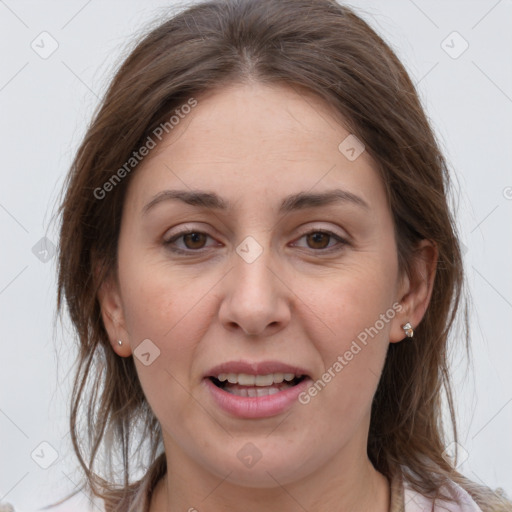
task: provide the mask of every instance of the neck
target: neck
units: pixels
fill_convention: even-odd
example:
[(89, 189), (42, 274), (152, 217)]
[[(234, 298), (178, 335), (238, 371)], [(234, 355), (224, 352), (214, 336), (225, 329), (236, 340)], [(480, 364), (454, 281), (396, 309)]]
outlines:
[[(259, 512), (263, 509), (270, 512), (295, 512), (300, 509), (310, 512), (342, 512), (356, 510), (362, 512), (389, 512), (390, 492), (389, 483), (383, 475), (376, 471), (368, 459), (361, 457), (355, 459), (347, 453), (339, 454), (331, 459), (321, 470), (298, 481), (283, 485), (273, 478), (271, 487), (255, 488), (239, 485), (231, 478), (235, 473), (229, 473), (224, 477), (217, 476), (197, 465), (187, 457), (176, 456), (176, 450), (166, 450), (167, 458), (167, 472), (156, 487), (151, 501), (150, 512), (172, 512), (178, 510), (193, 512), (221, 512), (243, 508), (245, 512)], [(342, 464), (343, 460), (350, 460), (350, 464)]]

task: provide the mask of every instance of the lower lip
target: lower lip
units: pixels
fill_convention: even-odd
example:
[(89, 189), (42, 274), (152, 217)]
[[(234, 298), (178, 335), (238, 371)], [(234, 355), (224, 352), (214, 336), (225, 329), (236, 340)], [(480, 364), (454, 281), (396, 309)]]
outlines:
[(298, 401), (298, 397), (300, 393), (306, 390), (312, 379), (306, 378), (296, 385), (287, 389), (274, 394), (261, 397), (242, 397), (225, 391), (214, 384), (209, 378), (204, 378), (206, 385), (218, 406), (225, 411), (235, 416), (242, 418), (261, 418), (275, 416), (285, 411), (292, 406), (294, 402)]

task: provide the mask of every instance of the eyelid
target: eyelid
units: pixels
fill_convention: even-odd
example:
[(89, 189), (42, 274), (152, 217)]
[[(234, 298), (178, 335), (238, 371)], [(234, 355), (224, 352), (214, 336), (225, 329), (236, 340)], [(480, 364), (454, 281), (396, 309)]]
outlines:
[[(190, 223), (180, 224), (179, 227), (175, 227), (167, 229), (164, 235), (164, 240), (168, 241), (176, 237), (190, 233), (199, 233), (207, 235), (213, 238), (218, 237), (218, 232), (214, 229), (208, 224), (199, 222), (198, 224)], [(177, 231), (170, 234), (175, 228)], [(216, 234), (212, 234), (213, 231)]]
[(349, 234), (344, 229), (342, 234), (330, 227), (316, 226), (315, 225), (311, 226), (312, 222), (308, 222), (306, 226), (300, 230), (300, 236), (304, 236), (304, 235), (317, 232), (321, 232), (331, 234), (340, 238), (346, 239), (347, 241), (351, 238)]

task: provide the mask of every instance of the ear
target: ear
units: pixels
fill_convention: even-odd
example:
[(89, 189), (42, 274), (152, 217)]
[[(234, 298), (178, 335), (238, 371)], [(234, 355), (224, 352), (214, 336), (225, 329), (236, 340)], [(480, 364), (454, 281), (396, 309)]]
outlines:
[[(102, 317), (113, 350), (121, 357), (129, 357), (132, 353), (126, 328), (124, 311), (119, 290), (119, 286), (111, 271), (102, 282), (98, 291), (98, 299), (100, 304)], [(121, 346), (117, 341), (122, 340)]]
[(394, 319), (390, 334), (390, 342), (394, 343), (402, 341), (406, 336), (402, 326), (408, 322), (412, 325), (413, 329), (417, 329), (428, 307), (432, 293), (438, 258), (438, 250), (436, 244), (429, 240), (422, 240), (417, 246), (413, 254), (413, 258), (410, 275), (404, 275), (401, 280), (398, 290), (397, 302), (401, 304), (401, 309), (397, 313)]

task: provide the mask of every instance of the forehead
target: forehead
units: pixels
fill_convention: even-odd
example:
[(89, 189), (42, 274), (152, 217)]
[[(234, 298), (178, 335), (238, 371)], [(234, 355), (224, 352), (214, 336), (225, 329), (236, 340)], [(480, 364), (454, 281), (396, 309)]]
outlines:
[[(197, 97), (197, 104), (157, 145), (139, 166), (132, 179), (127, 199), (141, 208), (149, 196), (167, 188), (208, 189), (239, 202), (246, 196), (247, 200), (264, 199), (266, 204), (275, 196), (307, 190), (321, 191), (342, 186), (366, 199), (370, 204), (383, 200), (384, 189), (375, 163), (365, 150), (356, 159), (348, 158), (344, 141), (353, 141), (340, 116), (320, 98), (309, 91), (285, 85), (264, 85), (255, 84), (235, 84)], [(362, 147), (355, 147), (357, 154)]]
[[(198, 105), (178, 129), (178, 133), (168, 135), (168, 143), (174, 144), (176, 156), (178, 150), (194, 147), (194, 138), (199, 139), (196, 149), (196, 154), (209, 152), (230, 157), (238, 150), (238, 156), (248, 156), (259, 159), (266, 159), (268, 149), (273, 154), (288, 156), (292, 159), (305, 158), (317, 158), (327, 144), (331, 144), (331, 149), (337, 150), (339, 136), (350, 134), (343, 126), (341, 117), (319, 97), (302, 88), (282, 84), (266, 85), (252, 83), (250, 84), (236, 84), (209, 92), (198, 98)], [(187, 148), (180, 145), (178, 138), (186, 140)]]

